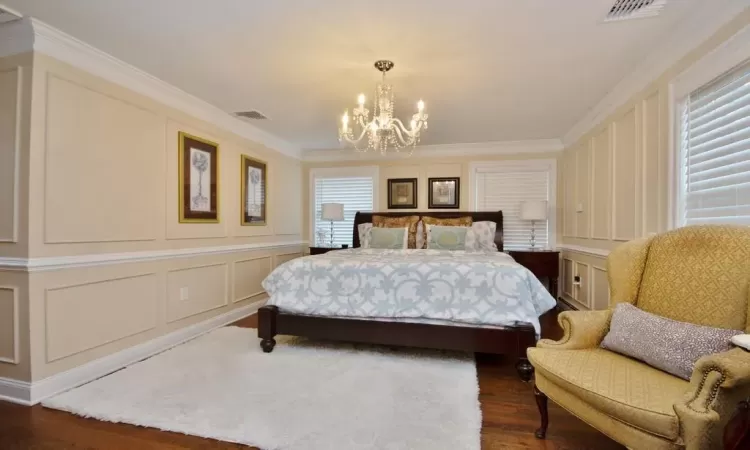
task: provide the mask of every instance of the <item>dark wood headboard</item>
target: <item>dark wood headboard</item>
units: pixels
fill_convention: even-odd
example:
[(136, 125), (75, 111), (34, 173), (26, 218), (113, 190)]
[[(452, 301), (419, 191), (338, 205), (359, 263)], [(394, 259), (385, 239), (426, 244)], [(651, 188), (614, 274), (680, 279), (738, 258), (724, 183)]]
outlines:
[(354, 248), (360, 247), (358, 228), (359, 224), (372, 222), (372, 216), (376, 215), (390, 217), (399, 217), (415, 215), (422, 217), (447, 218), (454, 218), (470, 216), (474, 222), (483, 221), (491, 221), (497, 224), (494, 241), (499, 251), (503, 251), (503, 216), (502, 211), (492, 212), (473, 212), (453, 211), (449, 212), (441, 211), (431, 211), (427, 212), (357, 212), (354, 219), (353, 244)]

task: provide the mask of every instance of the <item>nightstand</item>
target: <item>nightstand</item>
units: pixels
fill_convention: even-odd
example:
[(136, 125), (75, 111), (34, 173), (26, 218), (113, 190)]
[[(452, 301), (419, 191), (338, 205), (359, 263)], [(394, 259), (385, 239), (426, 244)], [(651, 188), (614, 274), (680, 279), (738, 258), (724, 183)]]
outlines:
[(324, 254), (330, 251), (343, 249), (343, 247), (315, 247), (311, 246), (310, 248), (309, 246), (310, 255), (317, 255)]
[(558, 292), (559, 264), (559, 251), (551, 250), (535, 250), (528, 249), (524, 250), (510, 250), (508, 252), (517, 262), (530, 270), (538, 279), (542, 280), (548, 278), (548, 289), (557, 300)]

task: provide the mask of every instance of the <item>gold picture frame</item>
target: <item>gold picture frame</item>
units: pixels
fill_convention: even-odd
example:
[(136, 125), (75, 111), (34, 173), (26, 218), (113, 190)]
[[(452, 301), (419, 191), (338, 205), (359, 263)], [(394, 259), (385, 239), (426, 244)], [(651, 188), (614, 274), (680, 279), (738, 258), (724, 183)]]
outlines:
[[(219, 144), (181, 131), (178, 134), (178, 183), (179, 223), (220, 223), (220, 187)], [(208, 173), (207, 192), (204, 191), (204, 174)]]
[[(268, 164), (264, 161), (241, 154), (241, 178), (240, 217), (242, 226), (267, 226), (268, 171)], [(252, 196), (249, 194), (252, 190)]]

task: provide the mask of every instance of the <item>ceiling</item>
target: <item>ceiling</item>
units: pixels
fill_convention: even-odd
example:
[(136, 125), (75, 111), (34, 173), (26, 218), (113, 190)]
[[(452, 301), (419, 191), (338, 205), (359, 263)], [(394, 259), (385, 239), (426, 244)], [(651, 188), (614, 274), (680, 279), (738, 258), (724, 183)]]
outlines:
[(398, 117), (409, 117), (418, 99), (424, 99), (431, 123), (422, 144), (439, 144), (560, 138), (688, 14), (701, 0), (670, 0), (659, 17), (612, 23), (602, 22), (614, 0), (377, 0), (225, 0), (209, 2), (201, 0), (0, 0), (25, 15), (30, 15), (158, 77), (229, 112), (258, 109), (271, 119), (252, 123), (304, 149), (337, 148), (337, 123), (343, 109), (353, 107), (360, 91), (371, 97), (380, 74), (371, 66), (376, 59), (388, 58), (396, 63), (388, 78), (394, 85)]

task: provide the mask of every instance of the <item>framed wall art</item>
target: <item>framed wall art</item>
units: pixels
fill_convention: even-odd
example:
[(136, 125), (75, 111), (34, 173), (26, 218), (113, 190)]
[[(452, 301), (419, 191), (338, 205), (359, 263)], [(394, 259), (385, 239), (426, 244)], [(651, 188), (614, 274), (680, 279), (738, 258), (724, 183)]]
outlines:
[(388, 209), (415, 209), (418, 207), (417, 188), (418, 178), (404, 178), (402, 179), (388, 179), (388, 191), (387, 195), (388, 201)]
[(218, 158), (219, 144), (179, 131), (179, 170), (178, 174), (179, 192), (179, 223), (219, 223), (219, 165)]
[(266, 163), (241, 154), (241, 225), (260, 226), (267, 224), (266, 213), (267, 179), (267, 165)]
[(458, 209), (460, 204), (460, 178), (456, 177), (450, 178), (428, 178), (428, 209)]

